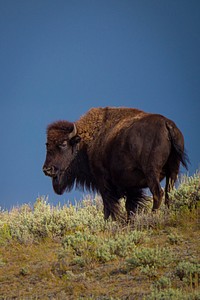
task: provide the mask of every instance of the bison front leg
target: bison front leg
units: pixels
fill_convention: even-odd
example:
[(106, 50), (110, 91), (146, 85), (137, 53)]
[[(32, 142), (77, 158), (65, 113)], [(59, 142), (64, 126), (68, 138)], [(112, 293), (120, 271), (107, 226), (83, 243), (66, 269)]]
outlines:
[(104, 219), (107, 220), (111, 215), (112, 220), (116, 220), (117, 216), (121, 215), (120, 214), (120, 208), (119, 199), (109, 190), (104, 190), (101, 194), (103, 200), (104, 210)]
[(108, 220), (109, 216), (110, 218), (111, 212), (109, 208), (108, 208), (106, 203), (107, 202), (103, 201), (104, 209), (103, 207), (104, 216), (104, 220)]

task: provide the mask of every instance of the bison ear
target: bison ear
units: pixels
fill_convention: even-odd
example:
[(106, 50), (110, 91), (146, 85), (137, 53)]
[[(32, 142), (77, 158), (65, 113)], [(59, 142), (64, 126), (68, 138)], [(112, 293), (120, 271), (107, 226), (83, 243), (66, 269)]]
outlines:
[(73, 146), (79, 143), (81, 140), (80, 136), (77, 135), (77, 136), (72, 137), (69, 142), (71, 146)]

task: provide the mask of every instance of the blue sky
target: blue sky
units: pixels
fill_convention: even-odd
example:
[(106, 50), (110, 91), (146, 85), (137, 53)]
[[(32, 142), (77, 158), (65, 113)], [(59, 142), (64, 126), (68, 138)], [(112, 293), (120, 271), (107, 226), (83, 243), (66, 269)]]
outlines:
[(1, 139), (0, 154), (1, 171), (0, 176), (0, 207), (5, 208), (24, 203), (33, 203), (38, 195), (49, 195), (49, 202), (57, 203), (80, 198), (82, 193), (73, 192), (59, 197), (53, 193), (50, 179), (43, 175), (42, 168), (45, 157), (46, 124), (59, 119), (76, 120), (90, 108), (97, 106), (124, 106), (140, 108), (146, 111), (160, 113), (174, 120), (185, 136), (185, 141), (191, 164), (189, 170), (191, 175), (200, 165), (200, 141), (199, 137), (200, 123), (199, 117), (200, 109), (200, 0), (195, 0), (140, 0), (136, 1), (100, 0), (64, 0), (53, 1), (49, 0), (0, 0), (0, 99), (1, 103), (0, 116)]

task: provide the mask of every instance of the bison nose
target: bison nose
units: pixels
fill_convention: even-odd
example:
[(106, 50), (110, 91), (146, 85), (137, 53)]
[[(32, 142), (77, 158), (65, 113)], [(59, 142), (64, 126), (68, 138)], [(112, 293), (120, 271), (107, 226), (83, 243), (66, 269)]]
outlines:
[(46, 176), (55, 177), (57, 173), (57, 168), (54, 166), (48, 167), (44, 165), (43, 167), (43, 171)]

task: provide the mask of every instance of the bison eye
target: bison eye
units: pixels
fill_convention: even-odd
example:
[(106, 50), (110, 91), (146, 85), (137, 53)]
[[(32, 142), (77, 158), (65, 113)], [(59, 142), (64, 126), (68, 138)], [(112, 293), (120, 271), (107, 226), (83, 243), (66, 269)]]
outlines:
[(59, 146), (61, 148), (66, 148), (68, 144), (66, 140), (62, 142)]

